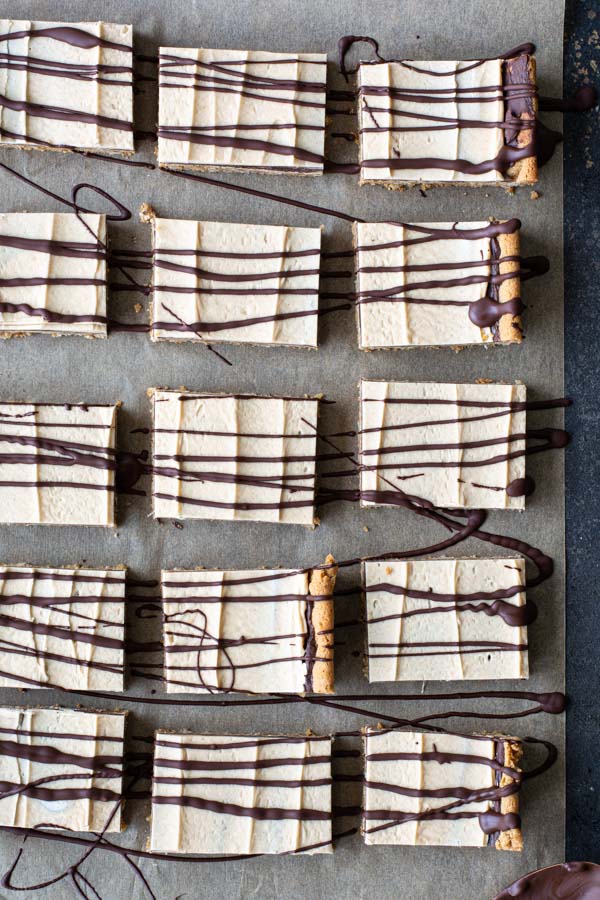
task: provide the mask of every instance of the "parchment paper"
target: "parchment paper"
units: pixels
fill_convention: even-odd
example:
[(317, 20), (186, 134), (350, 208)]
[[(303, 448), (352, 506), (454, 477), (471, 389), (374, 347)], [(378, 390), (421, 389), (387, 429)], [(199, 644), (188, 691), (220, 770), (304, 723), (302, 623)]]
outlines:
[[(227, 367), (200, 345), (151, 344), (146, 334), (114, 334), (106, 341), (37, 337), (3, 342), (0, 348), (0, 397), (7, 399), (67, 402), (122, 402), (119, 445), (139, 449), (147, 438), (128, 434), (132, 428), (151, 425), (146, 388), (156, 386), (212, 391), (326, 394), (337, 403), (324, 409), (323, 429), (329, 432), (356, 427), (359, 377), (420, 380), (524, 380), (530, 399), (562, 396), (562, 164), (559, 152), (541, 174), (537, 202), (526, 188), (512, 195), (491, 186), (393, 193), (377, 187), (359, 188), (356, 177), (227, 176), (229, 180), (345, 211), (368, 220), (449, 221), (518, 216), (524, 255), (545, 253), (552, 261), (551, 274), (524, 285), (526, 342), (521, 346), (455, 351), (424, 349), (366, 354), (358, 351), (353, 312), (341, 312), (321, 319), (319, 352), (236, 347), (223, 348), (233, 367)], [(382, 55), (423, 59), (494, 56), (528, 39), (536, 43), (541, 94), (561, 94), (563, 0), (508, 0), (496, 5), (483, 0), (408, 0), (334, 3), (329, 0), (142, 0), (1, 1), (0, 14), (15, 18), (133, 22), (136, 53), (155, 54), (159, 45), (328, 52), (331, 87), (345, 87), (334, 67), (337, 39), (347, 33), (377, 36)], [(405, 897), (414, 900), (486, 900), (525, 871), (564, 859), (564, 719), (541, 715), (507, 724), (518, 734), (545, 737), (560, 745), (560, 762), (547, 774), (524, 785), (522, 804), (525, 850), (521, 855), (471, 849), (365, 848), (358, 834), (339, 843), (333, 856), (271, 858), (195, 865), (143, 860), (142, 868), (159, 898), (191, 898)], [(151, 520), (149, 497), (121, 502), (117, 532), (95, 528), (15, 527), (0, 530), (1, 563), (127, 565), (133, 578), (158, 578), (160, 567), (216, 567), (301, 566), (319, 563), (330, 550), (340, 559), (433, 543), (444, 537), (437, 526), (400, 509), (360, 510), (356, 504), (334, 503), (323, 507), (317, 531), (276, 525), (196, 521), (180, 529)], [(350, 223), (152, 172), (70, 155), (7, 150), (0, 159), (67, 198), (74, 182), (89, 181), (111, 192), (134, 211), (148, 200), (161, 216), (324, 227), (324, 250), (350, 247)], [(561, 690), (564, 671), (564, 605), (563, 460), (558, 453), (529, 457), (527, 467), (539, 486), (525, 513), (501, 512), (489, 516), (489, 529), (524, 538), (554, 556), (557, 574), (533, 594), (541, 613), (530, 631), (530, 682), (502, 682), (501, 688)], [(307, 704), (243, 708), (148, 706), (40, 691), (3, 690), (2, 704), (75, 704), (130, 709), (129, 735), (150, 735), (156, 727), (225, 732), (324, 732), (357, 729), (371, 719)], [(125, 861), (98, 852), (84, 869), (105, 899), (130, 900), (144, 896)], [(28, 842), (17, 883), (39, 882), (75, 858), (74, 848), (38, 840)], [(360, 658), (351, 654), (362, 647), (362, 629), (340, 630), (336, 659), (336, 692), (368, 692)], [(60, 211), (64, 208), (1, 172), (1, 210)], [(136, 802), (127, 804), (128, 829), (118, 840), (131, 847), (145, 847), (149, 804)], [(113, 246), (148, 248), (149, 230), (134, 219), (109, 228)], [(136, 101), (136, 128), (153, 128), (156, 112), (155, 85), (144, 81)], [(370, 704), (370, 708), (411, 718), (444, 705), (425, 699), (414, 703)], [(143, 319), (132, 310), (140, 295), (113, 294), (109, 315), (130, 321)], [(129, 638), (158, 637), (159, 620), (144, 622), (130, 614)], [(0, 836), (0, 864), (4, 872), (22, 841), (3, 832)], [(342, 597), (335, 604), (338, 621), (354, 617), (358, 601)], [(460, 555), (488, 555), (494, 548), (472, 541), (457, 548)], [(352, 146), (338, 139), (328, 145), (328, 155), (348, 159)], [(161, 687), (130, 676), (127, 690), (138, 695)], [(66, 880), (43, 895), (66, 900), (74, 892)], [(529, 424), (560, 424), (560, 415), (532, 413)], [(441, 683), (402, 685), (401, 692), (445, 690)], [(359, 801), (355, 792), (336, 791), (336, 802), (349, 806)], [(493, 727), (498, 723), (467, 721), (454, 725), (464, 730)], [(359, 584), (356, 568), (340, 578), (341, 588)], [(135, 158), (153, 160), (153, 144), (144, 143)], [(508, 709), (507, 701), (485, 701), (480, 709)], [(354, 119), (340, 119), (335, 130), (353, 130)], [(324, 283), (324, 290), (343, 290), (346, 282)], [(488, 689), (495, 685), (467, 683), (465, 689)], [(395, 694), (394, 684), (371, 689)], [(356, 823), (340, 819), (337, 831)], [(351, 759), (344, 770), (359, 771)], [(14, 896), (0, 887), (0, 897)]]

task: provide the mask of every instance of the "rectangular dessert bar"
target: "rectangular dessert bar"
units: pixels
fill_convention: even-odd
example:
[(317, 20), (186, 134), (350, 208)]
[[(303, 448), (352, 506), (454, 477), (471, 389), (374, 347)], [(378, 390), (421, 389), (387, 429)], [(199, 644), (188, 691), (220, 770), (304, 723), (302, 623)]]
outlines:
[(2, 402), (0, 406), (0, 524), (87, 525), (110, 527), (115, 526), (115, 479), (116, 459), (115, 438), (117, 405), (103, 405)]
[(525, 605), (525, 564), (523, 559), (494, 558), (490, 559), (444, 559), (368, 561), (363, 564), (363, 582), (367, 630), (366, 667), (369, 682), (398, 681), (473, 680), (528, 678), (527, 633), (528, 610)]
[(314, 526), (316, 462), (316, 432), (319, 400), (311, 398), (278, 398), (248, 395), (213, 395), (180, 391), (156, 390), (153, 395), (154, 423), (153, 508), (155, 518), (189, 518), (261, 521)]
[(269, 736), (171, 733), (159, 730), (156, 734), (152, 795), (151, 851), (157, 853), (218, 854), (332, 853), (331, 738), (311, 736)]
[(454, 61), (424, 61), (400, 60), (359, 64), (358, 95), (361, 183), (373, 183), (396, 189), (416, 184), (456, 183), (465, 184), (533, 184), (537, 179), (537, 163), (534, 138), (537, 98), (535, 61), (527, 44), (507, 58)]
[(0, 337), (38, 333), (57, 335), (76, 334), (91, 337), (107, 337), (107, 281), (106, 218), (104, 214), (0, 213)]
[(0, 782), (3, 786), (3, 794), (0, 798), (0, 827), (63, 829), (73, 832), (117, 833), (122, 827), (122, 777), (126, 713), (77, 709), (0, 707)]
[(519, 220), (513, 219), (499, 222), (439, 223), (355, 223), (354, 234), (357, 269), (357, 310), (360, 350), (427, 346), (520, 343), (522, 339), (519, 262)]
[(317, 348), (321, 229), (175, 220), (154, 218), (154, 233), (152, 340), (191, 341), (284, 345)]
[(525, 505), (524, 489), (526, 438), (526, 387), (521, 384), (464, 384), (392, 382), (362, 380), (361, 385), (360, 470), (361, 503), (364, 507), (394, 505), (395, 495), (415, 497), (443, 508), (523, 509)]
[(168, 693), (229, 692), (269, 693), (276, 689), (278, 693), (333, 693), (333, 639), (334, 617), (333, 590), (337, 571), (333, 557), (328, 556), (324, 568), (309, 570), (179, 570), (162, 572), (162, 598), (166, 688)]
[(74, 691), (123, 691), (125, 658), (124, 631), (126, 569), (54, 568), (22, 566), (0, 566), (0, 687), (61, 688)]
[(240, 171), (285, 172), (289, 174), (318, 175), (323, 174), (326, 100), (326, 54), (318, 54), (160, 47), (159, 52), (159, 102), (158, 161), (161, 166), (177, 168), (193, 168), (216, 171), (226, 169)]
[(522, 838), (519, 814), (519, 790), (521, 777), (518, 763), (522, 755), (522, 744), (518, 739), (502, 735), (484, 736), (385, 730), (367, 726), (364, 733), (365, 773), (362, 832), (366, 844), (429, 846), (495, 847), (500, 850), (522, 850)]
[(0, 145), (59, 150), (91, 150), (121, 154), (134, 152), (132, 26), (99, 22), (67, 23), (0, 19)]

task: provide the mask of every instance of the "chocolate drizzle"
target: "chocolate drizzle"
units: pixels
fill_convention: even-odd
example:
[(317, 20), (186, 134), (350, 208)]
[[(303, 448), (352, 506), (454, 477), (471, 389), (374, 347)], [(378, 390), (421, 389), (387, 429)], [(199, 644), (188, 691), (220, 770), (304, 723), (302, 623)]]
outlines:
[(539, 869), (523, 876), (498, 894), (494, 900), (509, 900), (516, 897), (531, 900), (577, 900), (598, 900), (600, 896), (600, 866), (590, 862), (567, 862), (562, 864)]

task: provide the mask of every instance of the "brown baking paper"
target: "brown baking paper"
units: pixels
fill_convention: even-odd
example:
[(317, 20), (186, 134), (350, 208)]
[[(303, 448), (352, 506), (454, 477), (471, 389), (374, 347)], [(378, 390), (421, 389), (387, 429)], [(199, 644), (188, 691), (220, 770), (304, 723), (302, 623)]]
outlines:
[[(395, 193), (375, 186), (359, 188), (357, 176), (337, 174), (318, 177), (231, 175), (223, 179), (331, 208), (368, 220), (447, 221), (519, 217), (524, 255), (545, 254), (551, 259), (551, 273), (524, 285), (526, 340), (521, 346), (359, 353), (353, 311), (321, 318), (319, 351), (229, 346), (220, 348), (233, 365), (229, 368), (200, 344), (152, 344), (146, 334), (115, 333), (106, 341), (36, 336), (2, 342), (0, 349), (0, 399), (100, 403), (121, 400), (118, 443), (124, 448), (140, 450), (148, 439), (130, 430), (151, 425), (147, 388), (157, 386), (198, 390), (292, 394), (322, 392), (337, 403), (323, 408), (322, 427), (328, 433), (356, 428), (359, 377), (433, 381), (524, 380), (530, 400), (561, 396), (563, 386), (562, 166), (560, 153), (541, 171), (536, 202), (527, 187), (512, 194), (491, 185), (467, 189), (455, 186)], [(347, 33), (374, 35), (384, 56), (423, 59), (495, 56), (527, 40), (535, 41), (541, 94), (561, 95), (563, 4), (560, 0), (508, 0), (498, 5), (479, 0), (410, 0), (333, 3), (320, 0), (219, 0), (107, 0), (1, 1), (0, 14), (15, 18), (133, 22), (136, 52), (155, 56), (158, 45), (328, 52), (330, 87), (345, 87), (336, 69), (336, 40)], [(201, 898), (404, 897), (414, 900), (486, 900), (527, 870), (564, 860), (564, 718), (541, 715), (506, 723), (514, 733), (548, 738), (559, 746), (559, 760), (550, 772), (526, 784), (521, 795), (525, 850), (520, 854), (490, 850), (383, 847), (365, 848), (358, 835), (339, 841), (332, 856), (269, 858), (197, 864), (142, 860), (141, 867), (160, 900)], [(360, 509), (357, 504), (331, 503), (321, 509), (318, 529), (238, 522), (185, 521), (183, 529), (151, 520), (149, 498), (120, 498), (117, 530), (46, 527), (3, 527), (0, 531), (0, 563), (127, 565), (133, 579), (159, 578), (159, 567), (288, 567), (318, 565), (330, 551), (339, 559), (423, 546), (445, 538), (439, 527), (402, 509)], [(161, 216), (324, 227), (324, 250), (351, 248), (350, 222), (213, 187), (184, 181), (167, 174), (57, 153), (23, 152), (2, 150), (0, 159), (66, 198), (75, 182), (91, 182), (110, 192), (135, 213), (130, 222), (108, 225), (113, 247), (149, 248), (149, 228), (136, 221), (139, 204), (148, 200)], [(530, 682), (376, 685), (370, 692), (424, 694), (435, 690), (504, 688), (560, 691), (564, 675), (564, 594), (563, 459), (560, 453), (528, 457), (527, 468), (539, 484), (524, 513), (505, 511), (489, 514), (489, 529), (524, 538), (556, 559), (556, 575), (533, 594), (541, 615), (530, 628)], [(150, 735), (157, 727), (204, 732), (324, 733), (357, 729), (376, 719), (308, 704), (235, 708), (156, 706), (47, 691), (3, 689), (0, 700), (7, 705), (75, 705), (130, 710), (129, 750), (149, 749), (130, 738)], [(124, 860), (97, 851), (83, 870), (107, 900), (136, 900), (147, 895)], [(64, 870), (81, 849), (41, 840), (30, 840), (15, 878), (17, 884), (33, 884)], [(336, 635), (336, 692), (369, 693), (356, 650), (362, 649), (362, 628), (347, 628)], [(58, 203), (0, 171), (1, 210), (66, 211)], [(142, 850), (148, 836), (148, 802), (126, 803), (127, 830), (116, 841)], [(371, 709), (411, 718), (450, 705), (422, 697), (418, 701), (362, 704)], [(156, 121), (155, 83), (142, 81), (136, 101), (136, 128), (151, 129)], [(146, 321), (133, 310), (143, 295), (117, 293), (109, 299), (109, 316), (127, 321)], [(128, 636), (136, 641), (159, 637), (160, 619), (140, 620), (130, 605)], [(23, 840), (4, 831), (0, 835), (0, 869), (6, 870)], [(128, 694), (160, 697), (162, 686), (128, 675)], [(451, 705), (491, 712), (518, 708), (504, 699)], [(358, 613), (358, 598), (343, 596), (336, 601), (337, 620), (352, 619)], [(457, 555), (500, 555), (497, 548), (472, 541), (458, 547)], [(356, 784), (335, 789), (335, 804), (350, 806), (359, 802)], [(353, 146), (336, 138), (328, 141), (328, 156), (351, 160)], [(499, 726), (492, 720), (451, 720), (451, 727), (467, 731)], [(56, 900), (76, 895), (67, 878), (43, 894)], [(531, 425), (561, 424), (560, 414), (532, 413)], [(339, 577), (342, 589), (360, 583), (356, 567)], [(136, 159), (153, 160), (153, 143), (139, 144)], [(334, 131), (355, 130), (356, 119), (335, 119)], [(349, 281), (324, 281), (325, 291), (349, 289)], [(359, 771), (358, 760), (340, 760), (339, 771)], [(358, 824), (352, 819), (339, 819), (336, 832)], [(524, 764), (535, 765), (540, 756), (528, 749)], [(331, 260), (324, 268), (347, 268), (344, 260)], [(359, 746), (344, 738), (339, 747)], [(156, 74), (146, 63), (138, 71)], [(0, 886), (0, 898), (14, 896)]]

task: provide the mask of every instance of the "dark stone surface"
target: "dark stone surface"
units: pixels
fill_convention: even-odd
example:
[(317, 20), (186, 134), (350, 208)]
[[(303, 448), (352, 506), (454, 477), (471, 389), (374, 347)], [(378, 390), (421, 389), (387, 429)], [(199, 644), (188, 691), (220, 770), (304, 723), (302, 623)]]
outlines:
[[(596, 542), (600, 537), (600, 344), (600, 115), (598, 108), (584, 115), (565, 115), (565, 283), (566, 391), (575, 401), (566, 419), (574, 440), (566, 455), (567, 485), (567, 693), (570, 699), (567, 717), (567, 858), (600, 862), (600, 547)], [(565, 96), (570, 95), (586, 79), (600, 87), (600, 0), (567, 0), (565, 38)]]

